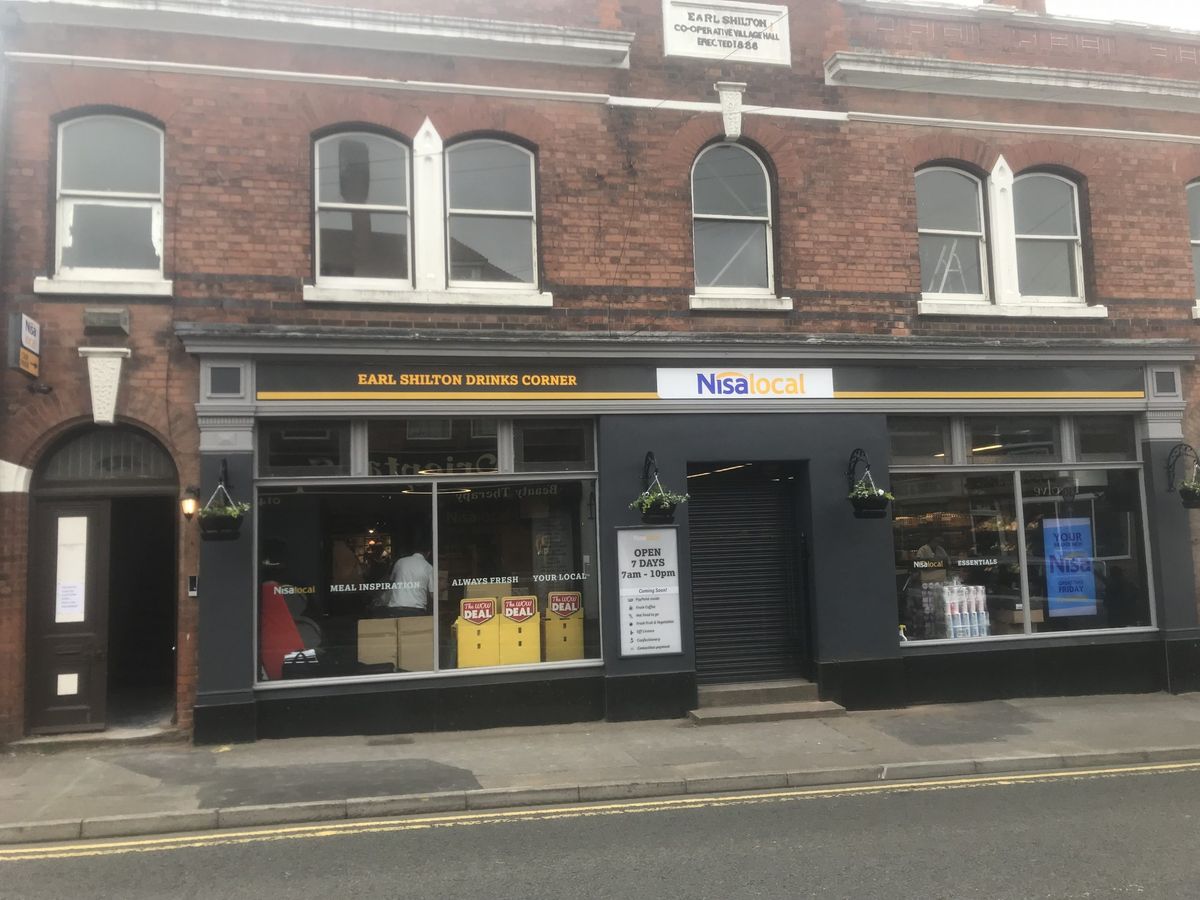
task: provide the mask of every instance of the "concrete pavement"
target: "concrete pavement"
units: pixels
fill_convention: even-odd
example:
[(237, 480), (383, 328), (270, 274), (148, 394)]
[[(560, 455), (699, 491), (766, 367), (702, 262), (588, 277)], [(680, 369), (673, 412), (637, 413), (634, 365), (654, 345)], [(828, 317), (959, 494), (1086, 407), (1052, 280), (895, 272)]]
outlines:
[(298, 739), (216, 747), (192, 747), (183, 743), (44, 752), (9, 747), (0, 754), (0, 843), (159, 833), (227, 827), (719, 791), (1060, 768), (1149, 761), (1200, 760), (1200, 695), (1148, 695), (1026, 699), (851, 713), (843, 717), (698, 728), (681, 721), (583, 724), (408, 735)]

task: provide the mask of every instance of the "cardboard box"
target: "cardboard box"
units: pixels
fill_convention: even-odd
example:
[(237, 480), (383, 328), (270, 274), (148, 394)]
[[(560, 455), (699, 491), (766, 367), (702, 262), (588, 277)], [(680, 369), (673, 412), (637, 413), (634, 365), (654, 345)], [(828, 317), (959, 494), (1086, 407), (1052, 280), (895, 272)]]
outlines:
[(513, 590), (513, 582), (505, 583), (479, 584), (467, 584), (464, 589), (464, 598), (479, 599), (494, 598), (505, 595), (511, 595)]
[[(1024, 617), (1024, 610), (1000, 609), (989, 613), (992, 623), (1023, 625)], [(1030, 621), (1034, 623), (1044, 622), (1044, 609), (1038, 608), (1030, 610)]]
[(358, 659), (359, 663), (375, 665), (383, 662), (399, 667), (399, 648), (397, 634), (397, 619), (386, 618), (384, 619), (362, 619), (358, 621)]
[(433, 667), (434, 616), (430, 615), (403, 617), (395, 619), (397, 626), (398, 656), (398, 666), (401, 670), (410, 672), (431, 671)]

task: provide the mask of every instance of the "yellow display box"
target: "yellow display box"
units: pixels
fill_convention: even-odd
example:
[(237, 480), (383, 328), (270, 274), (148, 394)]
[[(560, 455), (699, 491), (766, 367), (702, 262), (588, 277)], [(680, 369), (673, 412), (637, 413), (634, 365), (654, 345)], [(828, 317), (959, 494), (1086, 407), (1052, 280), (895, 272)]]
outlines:
[(577, 592), (551, 592), (547, 598), (547, 611), (542, 623), (544, 654), (545, 661), (575, 660), (584, 658), (583, 625), (584, 620), (581, 594)]
[(501, 665), (536, 663), (541, 661), (541, 636), (538, 619), (538, 602), (536, 596), (510, 596), (501, 598), (499, 625), (499, 661)]
[(497, 601), (495, 597), (464, 599), (460, 601), (460, 615), (454, 623), (458, 652), (458, 668), (496, 666), (500, 664), (499, 633), (499, 620), (497, 616)]

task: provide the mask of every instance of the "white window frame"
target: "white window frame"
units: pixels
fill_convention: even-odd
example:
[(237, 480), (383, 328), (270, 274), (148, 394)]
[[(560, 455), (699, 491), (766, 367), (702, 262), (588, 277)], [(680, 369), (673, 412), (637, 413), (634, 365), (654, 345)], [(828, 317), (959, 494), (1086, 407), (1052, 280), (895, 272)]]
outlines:
[(949, 172), (968, 178), (975, 184), (977, 209), (980, 228), (979, 232), (959, 231), (940, 229), (921, 229), (918, 223), (918, 241), (922, 235), (945, 237), (975, 238), (978, 244), (981, 284), (980, 293), (930, 292), (922, 291), (922, 300), (945, 301), (981, 304), (991, 304), (987, 247), (987, 232), (988, 224), (983, 198), (983, 182), (979, 177), (963, 168), (943, 165), (923, 167), (915, 173), (914, 180), (919, 192), (919, 180), (923, 175), (940, 171)]
[[(93, 294), (113, 294), (169, 296), (174, 288), (172, 282), (164, 279), (164, 227), (165, 135), (161, 128), (133, 116), (105, 113), (73, 118), (58, 124), (55, 167), (55, 259), (53, 276), (35, 278), (34, 293)], [(62, 181), (63, 152), (69, 129), (78, 124), (98, 119), (111, 119), (138, 126), (153, 132), (158, 137), (158, 191), (151, 193), (64, 189)], [(151, 210), (151, 241), (159, 257), (158, 269), (137, 269), (110, 267), (64, 267), (62, 261), (64, 247), (68, 245), (74, 208), (80, 204)]]
[[(1060, 182), (1068, 186), (1071, 192), (1075, 227), (1075, 233), (1071, 235), (1023, 235), (1014, 231), (1015, 240), (1019, 243), (1023, 241), (1071, 242), (1073, 250), (1073, 263), (1076, 291), (1074, 295), (1063, 296), (1053, 295), (1021, 295), (1024, 300), (1030, 302), (1056, 304), (1085, 301), (1084, 275), (1082, 256), (1082, 226), (1080, 214), (1078, 185), (1074, 181), (1058, 174), (1041, 171), (1032, 171), (1018, 176), (1013, 180), (1014, 221), (1016, 211), (1015, 188), (1018, 182), (1035, 178), (1046, 178)], [(1018, 286), (1019, 284), (1019, 260), (1018, 262)]]
[(302, 290), (305, 301), (321, 302), (393, 305), (400, 304), (479, 307), (553, 307), (553, 294), (537, 290), (541, 272), (537, 266), (536, 230), (537, 196), (534, 192), (535, 239), (534, 256), (535, 284), (463, 282), (451, 286), (447, 279), (448, 265), (445, 151), (443, 140), (428, 117), (413, 140), (410, 150), (410, 288), (404, 289), (363, 285), (356, 278), (353, 285), (304, 284)]
[[(1192, 315), (1194, 319), (1200, 319), (1200, 272), (1193, 271), (1196, 297), (1196, 303), (1193, 308)], [(1190, 216), (1189, 214), (1189, 233), (1190, 247), (1194, 250), (1200, 247), (1200, 232), (1195, 233), (1191, 233)], [(1188, 184), (1185, 188), (1185, 201), (1194, 190), (1200, 195), (1200, 180), (1196, 180)], [(1195, 257), (1194, 251), (1192, 256)]]
[[(313, 164), (313, 211), (314, 274), (315, 284), (321, 288), (392, 292), (412, 290), (413, 266), (412, 154), (409, 147), (394, 138), (373, 132), (350, 130), (326, 135), (314, 143)], [(407, 229), (408, 277), (403, 279), (321, 275), (321, 243), (320, 215), (322, 211), (402, 213), (407, 217)], [(405, 168), (407, 207), (382, 204), (327, 202), (320, 201), (320, 157), (322, 145), (344, 138), (360, 135), (380, 139), (402, 148), (405, 154)]]
[[(742, 144), (731, 141), (721, 141), (705, 147), (694, 159), (689, 174), (689, 189), (691, 197), (693, 244), (693, 277), (695, 272), (696, 245), (695, 240), (695, 225), (698, 220), (724, 222), (759, 222), (765, 224), (766, 254), (766, 288), (694, 285), (694, 293), (690, 298), (690, 309), (791, 310), (792, 299), (778, 297), (775, 290), (774, 243), (774, 218), (775, 208), (769, 171), (759, 154)], [(731, 147), (747, 154), (756, 162), (762, 174), (767, 204), (767, 216), (740, 216), (697, 213), (695, 199), (695, 169), (704, 155), (724, 147)]]
[[(499, 292), (526, 293), (537, 288), (538, 280), (537, 215), (536, 170), (534, 153), (516, 143), (496, 138), (480, 138), (457, 142), (446, 149), (444, 164), (446, 270), (450, 288), (456, 287)], [(450, 221), (453, 216), (509, 218), (527, 220), (531, 231), (531, 269), (534, 279), (529, 282), (494, 282), (471, 280), (454, 280), (451, 275), (450, 244)], [(494, 144), (519, 151), (526, 157), (528, 164), (530, 191), (530, 208), (528, 212), (505, 210), (462, 209), (452, 207), (450, 203), (451, 191), (449, 168), (449, 155), (469, 145)]]
[[(1108, 316), (1107, 306), (1086, 303), (1081, 239), (1083, 226), (1080, 214), (1078, 185), (1069, 179), (1051, 173), (1034, 171), (1020, 177), (1047, 175), (1064, 181), (1073, 188), (1076, 221), (1075, 258), (1077, 295), (1072, 297), (1040, 297), (1020, 294), (1013, 187), (1017, 179), (1004, 157), (1000, 155), (985, 183), (987, 194), (985, 232), (990, 238), (992, 301), (986, 302), (941, 298), (922, 299), (917, 306), (919, 315), (984, 316), (988, 317), (1103, 318)], [(1070, 240), (1069, 236), (1045, 236), (1050, 240)]]

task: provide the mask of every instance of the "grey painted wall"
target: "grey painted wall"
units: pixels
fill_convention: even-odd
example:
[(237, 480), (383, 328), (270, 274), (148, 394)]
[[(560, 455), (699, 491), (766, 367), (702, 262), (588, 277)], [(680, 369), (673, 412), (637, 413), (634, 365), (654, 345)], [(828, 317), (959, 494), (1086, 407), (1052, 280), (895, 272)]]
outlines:
[[(257, 655), (254, 648), (255, 584), (253, 565), (254, 511), (253, 507), (243, 522), (238, 539), (231, 541), (201, 541), (198, 602), (199, 615), (198, 706), (208, 703), (251, 702)], [(227, 460), (232, 493), (235, 500), (251, 502), (253, 497), (253, 454), (249, 453), (201, 454), (202, 498), (207, 499), (217, 485), (222, 459)]]
[(893, 545), (889, 519), (857, 520), (847, 500), (845, 470), (850, 451), (859, 446), (866, 450), (881, 484), (888, 484), (886, 419), (883, 415), (714, 413), (687, 415), (609, 415), (599, 419), (600, 539), (603, 570), (603, 632), (608, 674), (616, 675), (694, 670), (691, 610), (687, 504), (678, 511), (684, 653), (683, 657), (620, 658), (615, 526), (639, 524), (639, 516), (627, 506), (640, 490), (640, 479), (645, 451), (654, 451), (665, 486), (686, 491), (687, 462), (790, 461), (808, 463), (810, 508), (802, 512), (810, 538), (809, 609), (817, 660), (826, 661), (898, 657)]
[[(1183, 507), (1177, 491), (1167, 492), (1166, 459), (1177, 441), (1148, 441), (1143, 443), (1148, 525), (1153, 566), (1159, 627), (1166, 630), (1194, 629), (1197, 625), (1196, 588), (1192, 561), (1189, 511)], [(1176, 482), (1188, 475), (1191, 467), (1187, 460), (1181, 460), (1176, 468)]]

